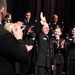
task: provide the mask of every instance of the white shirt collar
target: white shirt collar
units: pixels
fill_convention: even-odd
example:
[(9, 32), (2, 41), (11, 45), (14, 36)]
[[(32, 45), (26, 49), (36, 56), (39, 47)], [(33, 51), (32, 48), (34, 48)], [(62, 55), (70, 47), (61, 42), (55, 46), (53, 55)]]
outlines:
[(59, 37), (55, 38), (58, 40), (61, 38)]

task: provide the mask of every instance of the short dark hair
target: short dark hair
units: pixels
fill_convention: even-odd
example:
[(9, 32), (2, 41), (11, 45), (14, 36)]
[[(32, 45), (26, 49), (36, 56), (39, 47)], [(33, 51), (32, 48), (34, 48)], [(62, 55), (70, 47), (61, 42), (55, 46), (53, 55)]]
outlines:
[(31, 13), (31, 11), (27, 10), (25, 13), (25, 15), (28, 13), (32, 14)]

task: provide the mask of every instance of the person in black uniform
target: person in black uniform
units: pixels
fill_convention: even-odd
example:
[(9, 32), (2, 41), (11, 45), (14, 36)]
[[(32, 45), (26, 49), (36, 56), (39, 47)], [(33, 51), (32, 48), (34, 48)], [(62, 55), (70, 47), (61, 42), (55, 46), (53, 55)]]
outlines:
[(53, 14), (52, 19), (52, 20), (49, 25), (50, 27), (50, 35), (53, 36), (54, 36), (54, 30), (55, 28), (58, 24), (58, 15), (57, 14)]
[[(34, 46), (34, 42), (35, 38), (34, 40), (35, 36), (34, 29), (34, 24), (31, 20), (31, 12), (30, 11), (26, 11), (25, 16), (24, 14), (24, 19), (23, 23), (26, 27), (25, 26), (24, 34), (23, 38), (25, 45), (29, 45), (30, 47), (30, 45)], [(32, 57), (32, 51), (28, 52), (29, 54), (29, 62), (26, 62), (23, 66), (22, 64), (23, 70), (23, 71), (25, 74), (26, 75), (30, 75), (30, 70), (32, 62), (31, 63)], [(32, 49), (33, 51), (33, 48)]]
[(63, 54), (65, 50), (64, 48), (65, 46), (65, 40), (64, 39), (60, 37), (62, 33), (61, 29), (59, 28), (55, 28), (54, 33), (53, 44), (54, 42), (54, 61), (55, 67), (54, 74), (57, 75), (62, 75), (64, 64), (64, 55)]
[(53, 14), (52, 18), (52, 22), (51, 20), (49, 27), (50, 25), (50, 30), (51, 36), (54, 36), (54, 30), (58, 25), (61, 29), (62, 28), (63, 31), (64, 27), (63, 22), (60, 23), (59, 20), (59, 18), (57, 14)]
[(53, 29), (55, 29), (55, 28), (58, 23), (58, 15), (56, 14), (54, 14), (52, 18), (52, 20), (51, 24), (50, 24)]
[(12, 21), (12, 15), (9, 13), (7, 13), (5, 17), (5, 23), (11, 23)]
[(69, 53), (69, 75), (75, 75), (75, 26), (73, 26), (72, 29), (71, 34), (72, 34), (69, 38), (69, 42), (68, 40), (69, 44), (69, 49), (68, 47)]
[[(18, 22), (16, 23), (15, 24), (15, 28), (13, 28), (13, 35), (8, 31), (4, 29), (2, 25), (0, 25), (0, 75), (15, 75), (15, 68), (14, 67), (15, 63), (14, 65), (15, 61), (17, 61), (21, 63), (26, 63), (24, 62), (28, 61), (28, 53), (27, 49), (24, 44), (23, 39), (22, 41), (23, 32), (22, 32), (24, 28), (21, 29), (21, 27), (22, 23)], [(5, 17), (6, 13), (6, 8), (7, 8), (6, 4), (6, 0), (0, 0), (0, 14), (2, 15), (2, 19)]]
[(30, 11), (26, 11), (25, 15), (24, 16), (24, 22), (23, 20), (24, 24), (25, 25), (31, 25), (32, 24), (31, 17), (31, 12)]
[[(26, 38), (30, 38), (32, 33), (33, 33), (34, 29), (34, 24), (31, 20), (31, 12), (30, 11), (26, 11), (26, 14), (25, 12), (23, 23), (26, 27), (25, 26), (24, 36), (25, 34), (24, 40)], [(31, 29), (31, 30), (30, 31), (30, 29)]]
[(37, 56), (36, 62), (37, 68), (37, 75), (51, 75), (51, 69), (52, 71), (54, 67), (53, 63), (54, 65), (53, 61), (54, 61), (53, 57), (54, 59), (53, 55), (54, 55), (53, 49), (53, 45), (51, 39), (48, 37), (49, 27), (47, 23), (43, 23), (45, 24), (43, 25), (41, 31), (38, 36), (40, 37), (37, 39), (37, 47), (38, 45)]

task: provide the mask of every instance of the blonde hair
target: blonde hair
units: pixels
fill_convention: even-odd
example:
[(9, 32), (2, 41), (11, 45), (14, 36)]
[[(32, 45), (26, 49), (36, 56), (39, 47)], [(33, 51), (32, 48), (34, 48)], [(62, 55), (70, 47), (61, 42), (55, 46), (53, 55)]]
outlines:
[(4, 29), (5, 29), (10, 32), (12, 33), (12, 29), (14, 25), (14, 23), (7, 23), (4, 25)]

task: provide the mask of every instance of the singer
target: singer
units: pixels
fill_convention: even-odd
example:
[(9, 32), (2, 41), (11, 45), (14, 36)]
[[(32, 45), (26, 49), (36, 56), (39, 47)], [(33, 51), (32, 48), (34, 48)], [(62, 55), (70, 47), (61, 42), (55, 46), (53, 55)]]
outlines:
[(65, 40), (59, 36), (63, 35), (62, 34), (62, 32), (60, 28), (55, 28), (54, 32), (54, 36), (53, 40), (54, 44), (54, 62), (55, 66), (54, 75), (62, 75), (64, 64), (64, 54), (63, 54), (65, 50), (64, 47), (65, 49)]
[(72, 27), (71, 35), (72, 33), (71, 38), (73, 40), (69, 41), (69, 50), (68, 48), (69, 52), (69, 64), (70, 62), (69, 67), (69, 75), (75, 75), (75, 26)]
[(54, 59), (53, 54), (54, 56), (53, 52), (54, 54), (53, 48), (53, 44), (49, 37), (48, 38), (49, 28), (48, 24), (44, 24), (46, 25), (43, 25), (41, 32), (39, 35), (39, 38), (37, 39), (38, 41), (37, 42), (38, 46), (37, 59), (36, 63), (37, 67), (37, 75), (51, 75), (51, 70), (53, 70), (54, 65), (53, 61), (54, 61), (53, 57)]

